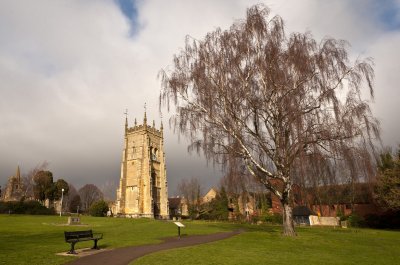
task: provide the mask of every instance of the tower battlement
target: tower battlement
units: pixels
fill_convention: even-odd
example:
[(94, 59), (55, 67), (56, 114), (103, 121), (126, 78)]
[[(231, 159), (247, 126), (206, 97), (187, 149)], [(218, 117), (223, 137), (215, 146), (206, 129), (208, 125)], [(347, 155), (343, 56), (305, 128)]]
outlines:
[(127, 133), (132, 133), (140, 131), (145, 130), (159, 136), (161, 138), (163, 133), (161, 129), (159, 130), (154, 127), (147, 126), (143, 125), (138, 125), (131, 127), (127, 128)]

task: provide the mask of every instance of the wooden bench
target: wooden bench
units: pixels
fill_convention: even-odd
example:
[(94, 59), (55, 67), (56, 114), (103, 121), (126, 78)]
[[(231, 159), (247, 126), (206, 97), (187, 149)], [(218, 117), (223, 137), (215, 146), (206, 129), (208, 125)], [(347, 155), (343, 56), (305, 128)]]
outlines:
[(75, 245), (77, 242), (94, 240), (94, 245), (92, 249), (99, 249), (97, 245), (97, 241), (103, 238), (103, 234), (93, 234), (92, 230), (88, 230), (86, 231), (73, 231), (69, 232), (65, 231), (64, 233), (66, 242), (71, 244), (71, 248), (68, 254), (77, 254), (74, 249)]

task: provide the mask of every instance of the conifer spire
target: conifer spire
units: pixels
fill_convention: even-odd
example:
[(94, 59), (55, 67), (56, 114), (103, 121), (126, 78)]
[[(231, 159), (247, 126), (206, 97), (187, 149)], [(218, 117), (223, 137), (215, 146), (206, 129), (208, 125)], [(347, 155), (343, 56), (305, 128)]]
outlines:
[(20, 181), (20, 169), (18, 164), (16, 174), (15, 176), (19, 183)]

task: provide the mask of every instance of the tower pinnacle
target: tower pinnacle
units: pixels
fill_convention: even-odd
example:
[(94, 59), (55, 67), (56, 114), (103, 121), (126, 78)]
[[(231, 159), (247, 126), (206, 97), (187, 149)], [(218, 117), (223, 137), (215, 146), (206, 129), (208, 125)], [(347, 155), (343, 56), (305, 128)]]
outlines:
[(125, 132), (127, 132), (128, 128), (128, 109), (126, 109), (124, 113), (125, 115)]
[(144, 105), (144, 116), (143, 125), (146, 126), (147, 126), (147, 122), (146, 107), (146, 102)]

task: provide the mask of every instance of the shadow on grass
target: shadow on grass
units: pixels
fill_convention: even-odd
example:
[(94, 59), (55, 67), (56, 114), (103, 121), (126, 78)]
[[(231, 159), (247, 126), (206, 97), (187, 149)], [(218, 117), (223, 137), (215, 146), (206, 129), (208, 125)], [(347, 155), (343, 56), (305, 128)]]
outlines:
[(112, 246), (112, 245), (105, 243), (107, 244), (100, 244), (98, 245), (100, 249), (107, 248), (111, 248)]
[[(280, 224), (277, 225), (273, 224), (258, 224), (240, 223), (224, 222), (202, 221), (209, 227), (217, 228), (220, 230), (228, 232), (228, 231), (239, 230), (244, 229), (245, 231), (260, 232), (267, 232), (274, 233), (279, 232), (282, 230)], [(196, 222), (195, 220), (194, 223)]]

